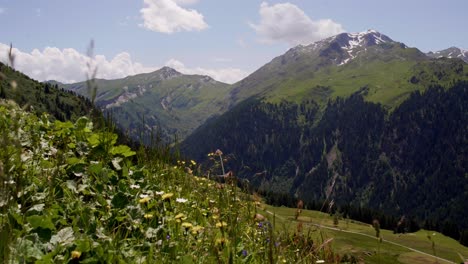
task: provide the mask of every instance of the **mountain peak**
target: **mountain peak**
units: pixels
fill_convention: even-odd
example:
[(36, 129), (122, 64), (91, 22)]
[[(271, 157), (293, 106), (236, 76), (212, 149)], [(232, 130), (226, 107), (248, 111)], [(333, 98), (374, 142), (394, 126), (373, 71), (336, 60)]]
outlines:
[(335, 41), (339, 43), (341, 48), (348, 50), (358, 48), (365, 48), (371, 46), (389, 42), (394, 42), (393, 40), (386, 36), (375, 30), (370, 29), (364, 32), (354, 33), (342, 33), (332, 38), (330, 41)]
[(166, 79), (170, 79), (181, 76), (183, 74), (170, 67), (166, 66), (163, 67), (157, 71), (157, 72), (161, 78), (161, 79), (166, 80)]
[(466, 62), (468, 63), (468, 50), (466, 50), (456, 47), (452, 46), (452, 47), (442, 50), (434, 52), (428, 52), (426, 55), (433, 58), (443, 58), (441, 57), (450, 58), (456, 58), (461, 59)]

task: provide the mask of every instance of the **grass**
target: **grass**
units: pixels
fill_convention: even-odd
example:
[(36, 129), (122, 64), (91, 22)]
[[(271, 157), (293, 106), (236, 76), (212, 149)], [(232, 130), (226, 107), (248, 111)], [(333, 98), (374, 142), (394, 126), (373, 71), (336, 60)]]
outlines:
[[(326, 238), (333, 238), (333, 249), (340, 254), (350, 253), (357, 256), (367, 263), (401, 263), (422, 263), (425, 261), (434, 262), (436, 258), (419, 253), (410, 250), (400, 246), (386, 242), (388, 241), (433, 255), (432, 244), (427, 238), (428, 233), (435, 242), (436, 256), (455, 262), (461, 261), (460, 256), (468, 257), (468, 247), (464, 247), (455, 240), (433, 231), (421, 230), (415, 233), (401, 234), (393, 234), (393, 231), (381, 229), (381, 236), (384, 240), (381, 247), (380, 260), (377, 253), (378, 247), (378, 242), (375, 236), (375, 230), (372, 225), (350, 220), (341, 219), (337, 227), (340, 230), (332, 230), (325, 228), (320, 228), (310, 224), (312, 223), (321, 225), (325, 227), (334, 228), (333, 217), (328, 214), (317, 211), (303, 210), (298, 220), (313, 231), (314, 239), (324, 236)], [(291, 231), (295, 229), (299, 223), (293, 220), (297, 209), (282, 207), (275, 207), (266, 205), (263, 210), (274, 213), (278, 222)], [(343, 231), (357, 232), (361, 234), (348, 233)], [(443, 261), (439, 260), (439, 263), (448, 263)]]

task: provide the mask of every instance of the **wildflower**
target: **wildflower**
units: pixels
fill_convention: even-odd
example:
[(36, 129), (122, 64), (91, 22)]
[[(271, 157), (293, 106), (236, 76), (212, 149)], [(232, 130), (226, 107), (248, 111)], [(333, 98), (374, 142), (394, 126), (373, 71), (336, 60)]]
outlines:
[(166, 240), (168, 240), (172, 237), (169, 235), (168, 235), (166, 236)]
[(316, 263), (325, 263), (325, 260), (317, 260)]
[(183, 222), (182, 224), (182, 228), (183, 227), (187, 229), (189, 229), (193, 227), (193, 225), (192, 224), (187, 222)]
[(204, 228), (201, 226), (194, 226), (192, 229), (192, 234), (195, 235), (198, 233), (200, 233)]
[(135, 184), (133, 184), (129, 186), (131, 187), (129, 188), (134, 189), (140, 189), (140, 186)]
[(145, 214), (144, 217), (146, 219), (152, 219), (153, 218), (153, 214)]
[(215, 244), (218, 245), (224, 246), (228, 241), (226, 238), (218, 238), (217, 240), (216, 238)]
[(220, 156), (223, 155), (223, 152), (219, 149), (218, 148), (215, 152), (215, 156), (216, 155)]
[(173, 193), (166, 193), (168, 194), (163, 194), (162, 196), (162, 200), (166, 200), (170, 199), (173, 195)]
[(184, 217), (186, 216), (182, 213), (180, 213), (176, 215), (175, 218), (176, 220), (184, 218), (185, 219)]
[(71, 255), (72, 259), (78, 259), (80, 258), (82, 253), (79, 251), (75, 251), (77, 250), (73, 251), (72, 250)]
[(242, 254), (245, 258), (248, 254), (247, 250), (243, 249), (245, 250), (242, 250)]
[(196, 162), (193, 160), (190, 161), (192, 165), (196, 165)]
[(141, 204), (145, 204), (149, 202), (150, 198), (149, 197), (145, 197), (139, 200), (140, 205)]
[(186, 203), (188, 200), (184, 198), (178, 198), (177, 197), (176, 202), (181, 203)]
[(221, 222), (217, 222), (216, 225), (217, 228), (226, 227), (227, 225), (227, 223), (223, 221)]
[(164, 191), (158, 191), (154, 193), (157, 195), (163, 195), (164, 193)]

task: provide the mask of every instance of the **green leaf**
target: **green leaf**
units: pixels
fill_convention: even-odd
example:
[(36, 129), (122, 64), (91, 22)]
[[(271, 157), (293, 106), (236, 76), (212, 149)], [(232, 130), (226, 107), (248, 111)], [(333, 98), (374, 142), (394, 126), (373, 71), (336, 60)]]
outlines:
[(68, 245), (74, 242), (75, 238), (73, 231), (74, 230), (70, 227), (66, 227), (66, 228), (61, 229), (57, 234), (52, 236), (50, 242), (51, 244), (56, 245), (60, 244), (61, 245)]
[(132, 152), (131, 148), (125, 145), (118, 145), (120, 146), (116, 146), (112, 147), (111, 151), (111, 154), (116, 155), (121, 155), (125, 157), (129, 157), (134, 155), (137, 153), (133, 151)]
[(118, 208), (121, 209), (125, 207), (129, 202), (129, 200), (127, 196), (122, 192), (118, 192), (113, 198), (111, 202), (111, 203), (114, 208)]
[(33, 215), (28, 217), (27, 218), (27, 222), (30, 223), (33, 228), (41, 228), (53, 230), (55, 229), (55, 227), (50, 218), (46, 216)]
[(81, 252), (87, 252), (91, 250), (91, 244), (89, 240), (80, 240), (75, 242), (77, 246), (75, 250), (77, 250)]
[(88, 143), (92, 146), (90, 147), (95, 147), (99, 145), (100, 143), (100, 139), (99, 134), (95, 133), (94, 133), (90, 135), (87, 140), (88, 140)]
[(88, 172), (91, 174), (98, 175), (101, 173), (103, 167), (101, 167), (103, 166), (99, 163), (95, 164), (90, 164), (88, 168)]

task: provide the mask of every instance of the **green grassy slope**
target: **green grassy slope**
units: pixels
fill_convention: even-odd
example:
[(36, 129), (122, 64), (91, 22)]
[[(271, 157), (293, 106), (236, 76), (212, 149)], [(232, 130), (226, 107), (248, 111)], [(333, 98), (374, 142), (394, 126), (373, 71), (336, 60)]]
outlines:
[[(5, 263), (268, 263), (314, 263), (318, 260), (324, 260), (328, 263), (339, 262), (340, 257), (327, 247), (316, 248), (311, 253), (312, 240), (307, 240), (307, 245), (295, 244), (292, 234), (275, 232), (274, 223), (256, 216), (256, 208), (252, 197), (238, 189), (233, 178), (224, 183), (211, 180), (207, 177), (193, 175), (198, 166), (193, 162), (180, 161), (174, 166), (156, 158), (144, 149), (135, 151), (124, 145), (116, 145), (117, 136), (108, 130), (94, 130), (92, 122), (86, 117), (79, 118), (76, 122), (51, 122), (44, 116), (39, 117), (23, 110), (11, 101), (0, 100), (0, 240), (0, 262)], [(218, 164), (213, 167), (213, 174), (222, 174)], [(221, 153), (213, 156), (215, 163), (223, 158)]]
[[(457, 263), (461, 261), (460, 255), (468, 259), (468, 248), (461, 245), (455, 240), (433, 231), (421, 230), (415, 233), (399, 234), (395, 234), (389, 230), (381, 230), (381, 236), (383, 240), (380, 244), (375, 236), (375, 230), (371, 225), (355, 221), (351, 219), (339, 219), (338, 225), (334, 225), (333, 217), (326, 213), (308, 210), (304, 210), (295, 221), (296, 208), (276, 207), (266, 205), (262, 210), (271, 217), (275, 215), (278, 226), (282, 226), (291, 230), (296, 230), (299, 223), (303, 224), (303, 230), (309, 230), (315, 239), (319, 238), (324, 239), (333, 238), (332, 245), (335, 250), (342, 254), (348, 253), (356, 256), (366, 263), (423, 263), (436, 262), (434, 255), (435, 249), (435, 256), (442, 258), (436, 260), (440, 263)], [(432, 247), (432, 240), (435, 244), (434, 250)], [(431, 240), (427, 239), (430, 235)]]
[(242, 81), (234, 85), (231, 95), (236, 102), (254, 95), (265, 97), (268, 102), (279, 102), (283, 100), (299, 103), (305, 100), (311, 99), (322, 105), (330, 99), (341, 97), (347, 97), (360, 90), (365, 90), (365, 98), (371, 102), (380, 103), (389, 108), (394, 108), (407, 98), (412, 91), (423, 90), (429, 85), (438, 83), (447, 86), (452, 80), (464, 80), (468, 79), (467, 71), (468, 67), (463, 61), (455, 59), (430, 59), (417, 49), (405, 47), (397, 43), (388, 43), (367, 48), (351, 61), (343, 65), (335, 65), (317, 51), (302, 53), (295, 48), (278, 57)]

